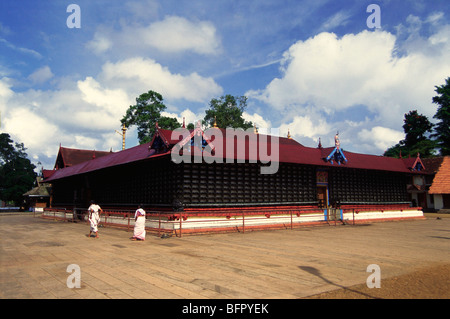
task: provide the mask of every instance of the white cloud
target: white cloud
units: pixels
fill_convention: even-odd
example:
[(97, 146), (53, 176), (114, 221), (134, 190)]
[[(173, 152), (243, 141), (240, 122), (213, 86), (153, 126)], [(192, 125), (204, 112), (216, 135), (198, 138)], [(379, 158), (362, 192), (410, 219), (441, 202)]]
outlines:
[(164, 98), (171, 99), (183, 99), (196, 102), (204, 102), (215, 96), (222, 94), (222, 88), (215, 82), (213, 78), (205, 78), (194, 72), (188, 75), (175, 74), (171, 73), (169, 69), (157, 63), (151, 59), (138, 58), (127, 59), (116, 63), (109, 63), (104, 64), (100, 78), (111, 86), (115, 85), (125, 89), (128, 92), (133, 92), (132, 96), (137, 96), (151, 89), (162, 94)]
[(185, 109), (179, 114), (171, 112), (161, 112), (161, 115), (164, 116), (176, 118), (179, 123), (182, 124), (184, 118), (185, 125), (186, 127), (191, 123), (195, 125), (198, 121), (203, 119), (205, 114), (204, 111), (202, 111), (196, 114), (189, 109)]
[(327, 31), (331, 30), (337, 27), (342, 26), (347, 24), (349, 19), (351, 15), (349, 12), (344, 11), (340, 11), (335, 14), (329, 18), (321, 25), (320, 30)]
[(383, 31), (364, 31), (357, 34), (348, 34), (340, 38), (331, 33), (322, 33), (305, 41), (300, 41), (291, 46), (284, 56), (282, 67), (283, 76), (272, 80), (263, 90), (247, 92), (247, 96), (260, 99), (280, 112), (313, 104), (316, 110), (329, 114), (363, 104), (389, 126), (397, 125), (404, 113), (413, 108), (417, 108), (428, 117), (434, 115), (435, 109), (431, 103), (435, 85), (439, 85), (450, 73), (450, 43), (445, 41), (450, 34), (450, 28), (444, 27), (428, 39), (426, 44), (430, 50), (435, 50), (432, 57), (422, 51), (409, 51), (405, 56), (396, 56), (396, 38), (393, 34)]
[(243, 112), (242, 117), (247, 121), (249, 121), (253, 123), (258, 129), (259, 130), (264, 129), (268, 129), (272, 127), (270, 120), (268, 120), (264, 119), (261, 115), (256, 113), (252, 114), (246, 113), (248, 112)]
[(48, 122), (46, 118), (35, 113), (24, 107), (19, 107), (10, 110), (2, 120), (2, 129), (13, 137), (14, 142), (24, 143), (25, 147), (34, 153), (37, 149), (48, 156), (54, 151), (55, 145), (54, 143), (48, 143), (49, 141), (54, 140), (58, 133), (58, 126)]
[[(90, 125), (93, 119), (97, 118), (97, 115), (101, 116), (102, 121), (97, 121), (93, 126), (98, 129), (102, 129), (111, 128), (125, 113), (128, 108), (130, 100), (132, 100), (123, 89), (109, 89), (101, 87), (101, 84), (91, 77), (87, 77), (84, 81), (78, 81), (77, 86), (81, 94), (82, 100), (89, 104), (88, 111), (84, 113), (87, 117), (83, 120)], [(77, 114), (82, 116), (83, 112), (77, 112)]]
[(28, 76), (28, 79), (32, 81), (34, 85), (35, 84), (41, 84), (48, 81), (50, 79), (54, 76), (49, 66), (44, 66), (38, 69)]
[(6, 107), (6, 102), (12, 95), (13, 97), (14, 92), (10, 89), (11, 85), (9, 83), (9, 79), (5, 77), (0, 79), (0, 107)]
[[(205, 78), (196, 73), (185, 75), (171, 73), (168, 69), (152, 60), (140, 58), (133, 58), (114, 63), (105, 63), (99, 75), (77, 80), (53, 78), (59, 89), (39, 90), (30, 89), (22, 92), (15, 92), (10, 79), (0, 78), (0, 105), (2, 129), (9, 133), (14, 141), (24, 143), (30, 158), (39, 158), (46, 167), (52, 167), (59, 143), (67, 147), (103, 150), (121, 150), (121, 139), (114, 131), (120, 128), (120, 120), (130, 105), (134, 103), (137, 96), (151, 89), (160, 93), (170, 102), (178, 99), (195, 102), (204, 102), (217, 95), (222, 93), (222, 88), (211, 78)], [(181, 123), (184, 116), (187, 124), (203, 117), (186, 109), (178, 116)], [(43, 68), (33, 73), (37, 79), (43, 79), (42, 74), (49, 76), (50, 68)], [(136, 132), (131, 130), (127, 132), (127, 147), (134, 146), (129, 144), (131, 135)], [(58, 81), (63, 81), (62, 85), (58, 86)]]
[(34, 50), (22, 47), (17, 46), (14, 44), (2, 38), (0, 38), (0, 43), (3, 43), (6, 47), (19, 53), (31, 56), (37, 59), (42, 59), (43, 57), (40, 53)]
[(426, 18), (426, 22), (431, 23), (432, 25), (436, 24), (444, 17), (444, 13), (439, 11), (431, 14)]
[(216, 30), (213, 24), (208, 21), (204, 21), (192, 22), (182, 17), (172, 16), (167, 16), (164, 20), (156, 22), (145, 28), (139, 30), (139, 34), (143, 42), (164, 52), (192, 51), (201, 54), (213, 54), (217, 53), (220, 47), (220, 43), (216, 35)]
[(111, 40), (106, 37), (106, 36), (98, 32), (96, 32), (94, 36), (93, 40), (89, 41), (86, 45), (87, 48), (95, 53), (95, 54), (100, 55), (112, 48), (113, 44)]
[(380, 150), (386, 150), (390, 147), (396, 144), (401, 140), (404, 139), (404, 133), (388, 128), (379, 126), (375, 126), (369, 130), (367, 129), (362, 129), (358, 134), (358, 138), (364, 143), (370, 145), (374, 145)]
[(165, 53), (193, 52), (204, 55), (214, 55), (221, 51), (221, 42), (217, 34), (215, 26), (209, 21), (191, 21), (183, 17), (175, 16), (168, 16), (163, 20), (155, 22), (146, 26), (124, 25), (120, 31), (109, 29), (105, 27), (100, 27), (95, 34), (93, 39), (86, 44), (87, 48), (91, 49), (95, 54), (102, 54), (111, 49), (118, 50), (143, 50), (153, 48)]
[(319, 137), (322, 137), (330, 134), (331, 128), (329, 124), (322, 118), (314, 118), (308, 114), (304, 116), (294, 116), (291, 122), (286, 124), (282, 124), (279, 129), (282, 136), (287, 136), (288, 130), (292, 137), (293, 137), (301, 142), (305, 143), (305, 141), (312, 142), (317, 141)]

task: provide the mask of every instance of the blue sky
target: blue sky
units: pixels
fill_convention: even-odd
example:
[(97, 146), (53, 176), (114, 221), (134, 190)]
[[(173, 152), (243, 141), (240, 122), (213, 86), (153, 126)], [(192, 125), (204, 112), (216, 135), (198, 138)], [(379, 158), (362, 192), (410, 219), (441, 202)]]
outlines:
[[(39, 160), (46, 168), (52, 168), (59, 145), (68, 147), (116, 151), (121, 149), (121, 137), (114, 131), (120, 129), (120, 118), (141, 93), (153, 90), (163, 94), (168, 115), (191, 122), (203, 118), (210, 99), (226, 94), (245, 95), (249, 98), (245, 118), (254, 122), (260, 128), (276, 128), (281, 136), (286, 136), (288, 129), (295, 140), (307, 146), (315, 147), (320, 137), (324, 146), (332, 146), (335, 133), (339, 130), (342, 148), (354, 152), (381, 155), (385, 149), (403, 139), (402, 122), (404, 113), (414, 109), (432, 119), (437, 107), (431, 103), (435, 85), (442, 85), (450, 74), (450, 15), (449, 1), (316, 1), (160, 1), (154, 0), (134, 1), (17, 1), (8, 0), (0, 2), (0, 92), (1, 132), (9, 133), (14, 141), (24, 143), (30, 157), (36, 164)], [(73, 3), (80, 7), (81, 28), (69, 28), (67, 7)], [(380, 7), (380, 28), (369, 28), (367, 18), (373, 13), (365, 11), (371, 3)], [(135, 128), (127, 132), (127, 148), (137, 144)]]

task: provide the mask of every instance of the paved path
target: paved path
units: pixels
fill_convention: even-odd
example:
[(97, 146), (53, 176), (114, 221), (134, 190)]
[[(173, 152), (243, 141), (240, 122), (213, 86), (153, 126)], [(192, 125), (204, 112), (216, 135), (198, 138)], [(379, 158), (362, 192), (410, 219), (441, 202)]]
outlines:
[[(131, 298), (188, 299), (300, 298), (335, 289), (364, 283), (370, 274), (366, 270), (369, 264), (380, 265), (382, 279), (410, 272), (416, 269), (433, 265), (450, 263), (450, 218), (446, 218), (396, 222), (384, 222), (355, 226), (331, 226), (307, 227), (298, 229), (190, 236), (164, 239), (148, 235), (146, 242), (135, 242), (128, 240), (132, 233), (112, 228), (100, 228), (100, 239), (88, 238), (89, 226), (83, 223), (57, 222), (27, 215), (0, 216), (0, 298)], [(81, 275), (81, 288), (67, 288), (68, 275), (67, 266), (71, 264), (79, 265)]]

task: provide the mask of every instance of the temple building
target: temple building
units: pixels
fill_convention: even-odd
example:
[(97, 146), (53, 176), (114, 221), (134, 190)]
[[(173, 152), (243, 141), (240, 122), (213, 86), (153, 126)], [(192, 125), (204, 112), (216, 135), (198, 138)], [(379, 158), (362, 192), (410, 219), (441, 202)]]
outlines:
[[(103, 208), (132, 209), (142, 202), (149, 210), (170, 211), (182, 211), (187, 215), (202, 212), (230, 212), (243, 209), (257, 211), (282, 209), (287, 208), (300, 211), (305, 209), (335, 207), (342, 209), (371, 209), (380, 211), (395, 210), (403, 217), (403, 210), (412, 206), (411, 195), (407, 187), (416, 176), (422, 177), (428, 174), (419, 156), (412, 161), (401, 159), (348, 152), (342, 149), (337, 133), (334, 147), (307, 147), (290, 138), (261, 134), (256, 131), (248, 131), (213, 128), (203, 131), (199, 126), (194, 130), (179, 132), (157, 128), (151, 142), (75, 164), (55, 170), (45, 181), (52, 184), (52, 206), (57, 207), (87, 207), (90, 200), (95, 199)], [(64, 153), (59, 151), (57, 163), (64, 160)], [(411, 217), (423, 216), (421, 211)], [(273, 172), (263, 173), (271, 167)]]

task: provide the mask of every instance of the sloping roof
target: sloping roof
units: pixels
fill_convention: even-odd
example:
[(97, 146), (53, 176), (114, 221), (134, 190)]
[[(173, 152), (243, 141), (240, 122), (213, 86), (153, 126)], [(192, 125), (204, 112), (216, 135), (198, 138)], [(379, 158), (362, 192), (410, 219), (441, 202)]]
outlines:
[(55, 169), (59, 169), (67, 167), (76, 165), (84, 162), (90, 160), (108, 155), (109, 155), (113, 152), (111, 151), (108, 152), (106, 151), (86, 150), (69, 148), (60, 146), (56, 160), (55, 165)]
[(430, 186), (429, 193), (432, 194), (450, 194), (450, 156), (445, 156), (434, 178), (432, 185)]
[(36, 197), (49, 197), (51, 188), (50, 186), (38, 186), (23, 194), (23, 196)]
[(445, 157), (439, 156), (441, 157), (434, 157), (421, 159), (426, 168), (426, 171), (432, 174), (435, 174), (438, 170), (444, 158)]
[(49, 197), (50, 195), (51, 189), (51, 185), (47, 183), (44, 183), (42, 178), (38, 176), (36, 179), (37, 186), (27, 192), (23, 194), (23, 196), (34, 197)]
[(139, 145), (128, 149), (113, 153), (109, 153), (107, 156), (97, 157), (94, 159), (86, 161), (76, 165), (57, 170), (47, 179), (44, 181), (48, 182), (59, 179), (79, 174), (86, 173), (101, 169), (146, 159), (154, 155), (154, 150), (149, 150), (150, 142), (145, 144)]
[(427, 170), (427, 168), (424, 164), (418, 153), (416, 157), (414, 157), (402, 158), (403, 161), (408, 169), (413, 170)]
[[(341, 167), (410, 173), (411, 171), (402, 159), (349, 152), (344, 150), (348, 162), (342, 165), (329, 163), (324, 159), (333, 151), (334, 147), (326, 148), (313, 148), (304, 146), (293, 139), (246, 132), (246, 137), (236, 139), (232, 136), (227, 135), (227, 130), (216, 128), (217, 131), (206, 131), (211, 135), (208, 142), (216, 152), (221, 150), (224, 158), (231, 156), (233, 160), (250, 160), (268, 162), (277, 158), (270, 154), (271, 149), (279, 151), (278, 162), (312, 165), (328, 167)], [(167, 155), (176, 150), (172, 147), (179, 142), (192, 135), (192, 131), (185, 131), (186, 135), (172, 134), (173, 131), (160, 129), (158, 128), (152, 142), (100, 157), (69, 167), (55, 171), (46, 181), (51, 181), (74, 175), (90, 172), (97, 170)], [(151, 147), (157, 135), (166, 143), (167, 149), (160, 153)], [(217, 156), (217, 153), (208, 153), (208, 149), (202, 153), (196, 153), (204, 156)], [(221, 145), (234, 146), (233, 151), (228, 153)], [(195, 146), (186, 146), (190, 153), (194, 154)], [(256, 145), (257, 152), (248, 151)], [(218, 132), (214, 137), (213, 132)]]
[(42, 172), (43, 178), (44, 180), (50, 177), (56, 170), (54, 168), (53, 170), (43, 169)]

